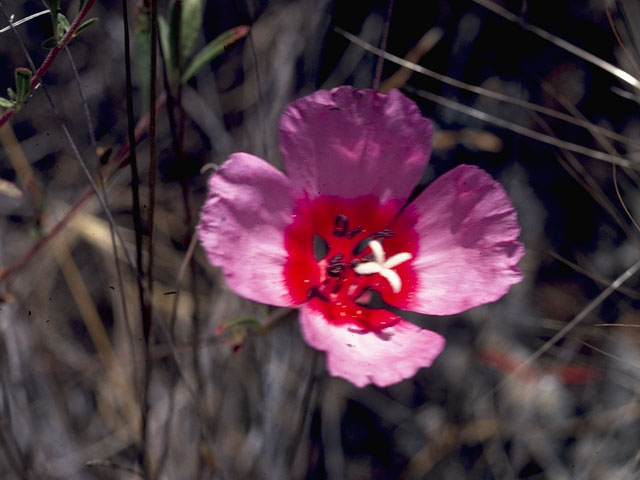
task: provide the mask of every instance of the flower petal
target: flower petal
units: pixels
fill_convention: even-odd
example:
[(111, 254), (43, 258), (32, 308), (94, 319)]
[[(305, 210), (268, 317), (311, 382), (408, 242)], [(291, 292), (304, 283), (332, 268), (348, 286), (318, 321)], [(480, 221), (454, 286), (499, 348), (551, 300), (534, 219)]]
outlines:
[(389, 200), (406, 200), (420, 179), (430, 154), (432, 127), (430, 122), (422, 117), (416, 104), (394, 89), (387, 96), (371, 90), (355, 90), (350, 87), (340, 87), (330, 91), (319, 91), (293, 102), (283, 113), (280, 123), (281, 148), (286, 170), (295, 185), (300, 187), (312, 198), (318, 195), (334, 195), (345, 199), (374, 194), (383, 203)]
[(444, 338), (435, 332), (422, 329), (397, 317), (390, 312), (378, 309), (379, 314), (397, 318), (397, 323), (377, 332), (360, 330), (347, 324), (339, 325), (328, 322), (322, 311), (321, 300), (314, 299), (302, 306), (300, 313), (300, 321), (303, 337), (310, 346), (326, 352), (327, 358), (327, 367), (330, 374), (344, 378), (359, 387), (372, 383), (381, 386), (387, 386), (413, 376), (419, 368), (430, 366), (443, 349), (445, 342)]
[(483, 170), (473, 166), (464, 165), (456, 168), (437, 179), (413, 202), (403, 211), (398, 220), (406, 221), (407, 215), (415, 217), (419, 245), (417, 254), (410, 263), (416, 277), (413, 291), (403, 299), (394, 298), (393, 305), (422, 313), (439, 315), (454, 314), (476, 306), (497, 300), (507, 292), (510, 286), (519, 282), (523, 278), (517, 264), (524, 253), (523, 245), (516, 240), (520, 231), (513, 205), (501, 185)]
[(221, 267), (228, 285), (239, 295), (258, 302), (281, 306), (292, 306), (294, 302), (285, 283), (283, 270), (287, 257), (284, 239), (285, 228), (291, 223), (294, 204), (290, 180), (278, 170), (260, 158), (244, 153), (237, 153), (232, 155), (209, 180), (209, 193), (200, 215), (200, 223), (197, 228), (199, 237), (209, 260), (213, 265)]

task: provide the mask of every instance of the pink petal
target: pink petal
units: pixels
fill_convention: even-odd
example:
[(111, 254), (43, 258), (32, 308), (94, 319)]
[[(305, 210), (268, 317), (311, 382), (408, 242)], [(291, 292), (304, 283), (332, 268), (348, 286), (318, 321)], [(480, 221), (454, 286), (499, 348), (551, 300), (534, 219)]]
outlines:
[(263, 160), (245, 153), (237, 153), (232, 155), (209, 180), (209, 193), (200, 215), (200, 223), (197, 228), (198, 235), (209, 260), (213, 265), (221, 267), (229, 287), (240, 295), (258, 302), (281, 306), (292, 306), (294, 302), (285, 283), (283, 271), (287, 256), (284, 239), (285, 228), (291, 223), (294, 204), (290, 180), (278, 170)]
[[(372, 383), (381, 386), (387, 386), (411, 377), (421, 368), (430, 366), (444, 348), (445, 340), (437, 333), (422, 329), (399, 318), (395, 324), (378, 332), (369, 331), (365, 333), (356, 327), (345, 324), (338, 325), (328, 322), (322, 311), (321, 300), (314, 299), (301, 307), (300, 314), (300, 321), (303, 337), (310, 346), (327, 353), (327, 368), (331, 375), (342, 377), (359, 387)], [(396, 317), (392, 313), (380, 310), (392, 317)]]
[(293, 102), (283, 113), (280, 123), (281, 150), (284, 158), (285, 168), (293, 183), (303, 189), (312, 198), (318, 195), (333, 195), (344, 198), (353, 198), (366, 195), (378, 196), (382, 204), (390, 200), (406, 200), (420, 179), (430, 156), (432, 125), (428, 120), (422, 117), (417, 106), (395, 89), (385, 96), (372, 90), (355, 90), (349, 87), (340, 87), (330, 91), (319, 91)]
[(516, 240), (520, 231), (513, 205), (501, 185), (483, 170), (473, 166), (464, 165), (456, 168), (437, 179), (411, 204), (403, 211), (398, 220), (406, 221), (409, 215), (415, 217), (415, 229), (418, 235), (418, 253), (410, 263), (416, 277), (413, 291), (403, 300), (394, 299), (393, 305), (422, 313), (439, 315), (454, 314), (476, 306), (497, 300), (509, 290), (510, 286), (519, 282), (523, 278), (517, 264), (524, 253), (523, 245)]

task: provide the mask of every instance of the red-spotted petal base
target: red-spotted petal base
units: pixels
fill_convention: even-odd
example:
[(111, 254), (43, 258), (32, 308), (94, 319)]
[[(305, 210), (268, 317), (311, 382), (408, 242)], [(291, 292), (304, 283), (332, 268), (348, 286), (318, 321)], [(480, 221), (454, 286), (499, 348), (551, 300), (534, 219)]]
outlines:
[[(345, 199), (334, 197), (318, 197), (312, 200), (299, 201), (294, 212), (294, 220), (285, 233), (285, 247), (289, 256), (284, 268), (285, 281), (294, 300), (301, 303), (311, 299), (319, 300), (314, 303), (331, 323), (337, 325), (350, 324), (359, 329), (367, 331), (376, 331), (397, 323), (401, 319), (386, 310), (366, 307), (371, 291), (377, 291), (384, 301), (392, 305), (404, 304), (414, 291), (416, 283), (416, 276), (409, 259), (417, 255), (418, 239), (413, 227), (414, 221), (409, 215), (400, 222), (393, 221), (401, 207), (397, 201), (381, 205), (375, 197), (361, 197), (354, 199)], [(379, 273), (357, 274), (358, 265), (366, 263), (372, 265), (372, 270), (385, 268), (382, 260), (389, 260), (393, 273), (385, 275)], [(314, 250), (314, 239), (317, 235), (326, 243), (327, 253), (320, 258)], [(379, 258), (369, 244), (374, 240), (382, 247), (384, 258)], [(403, 253), (401, 264), (394, 265), (393, 256)], [(390, 282), (389, 276), (397, 277), (401, 283), (395, 285)]]

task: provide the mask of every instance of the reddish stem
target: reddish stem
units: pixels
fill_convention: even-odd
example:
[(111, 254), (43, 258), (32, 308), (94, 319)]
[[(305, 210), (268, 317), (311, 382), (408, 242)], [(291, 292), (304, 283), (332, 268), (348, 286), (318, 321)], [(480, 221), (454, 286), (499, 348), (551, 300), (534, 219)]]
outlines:
[[(0, 282), (2, 282), (25, 265), (46, 245), (61, 232), (73, 217), (88, 200), (93, 197), (94, 191), (91, 189), (87, 189), (80, 199), (76, 202), (60, 221), (44, 236), (37, 241), (33, 246), (13, 263), (0, 271)], [(107, 178), (118, 169), (125, 165), (130, 148), (129, 142), (126, 142), (121, 148), (116, 155), (104, 168), (102, 174)], [(149, 114), (147, 114), (137, 123), (135, 132), (136, 142), (139, 142), (149, 126)], [(162, 110), (166, 103), (166, 95), (161, 95), (155, 106), (156, 111)]]
[[(72, 23), (69, 29), (57, 46), (51, 49), (43, 62), (36, 72), (31, 80), (29, 93), (33, 92), (44, 76), (58, 55), (70, 41), (78, 28), (88, 13), (90, 9), (96, 0), (87, 0), (82, 9)], [(0, 127), (12, 117), (16, 110), (11, 108), (6, 110), (0, 119)]]

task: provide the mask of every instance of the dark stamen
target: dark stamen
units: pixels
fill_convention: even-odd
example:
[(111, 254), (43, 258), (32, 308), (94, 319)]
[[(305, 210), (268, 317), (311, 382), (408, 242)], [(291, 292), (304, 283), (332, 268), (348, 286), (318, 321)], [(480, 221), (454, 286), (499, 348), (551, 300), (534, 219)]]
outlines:
[(343, 273), (346, 267), (346, 264), (342, 262), (343, 254), (337, 254), (328, 260), (327, 274), (332, 277), (340, 277)]
[(343, 258), (343, 254), (337, 254), (331, 258), (328, 263), (331, 265), (339, 263), (342, 259)]
[(335, 264), (330, 264), (327, 268), (327, 274), (332, 277), (340, 277), (344, 271), (345, 265), (344, 263), (337, 263)]
[(357, 226), (350, 232), (346, 234), (347, 238), (352, 239), (363, 231), (362, 227), (358, 226)]
[(389, 238), (395, 237), (395, 233), (389, 229), (383, 229), (383, 230), (376, 232), (372, 235), (375, 240), (383, 240)]
[(338, 237), (341, 237), (346, 235), (349, 229), (349, 223), (348, 218), (344, 215), (341, 214), (335, 217), (334, 224), (334, 229), (333, 234)]

